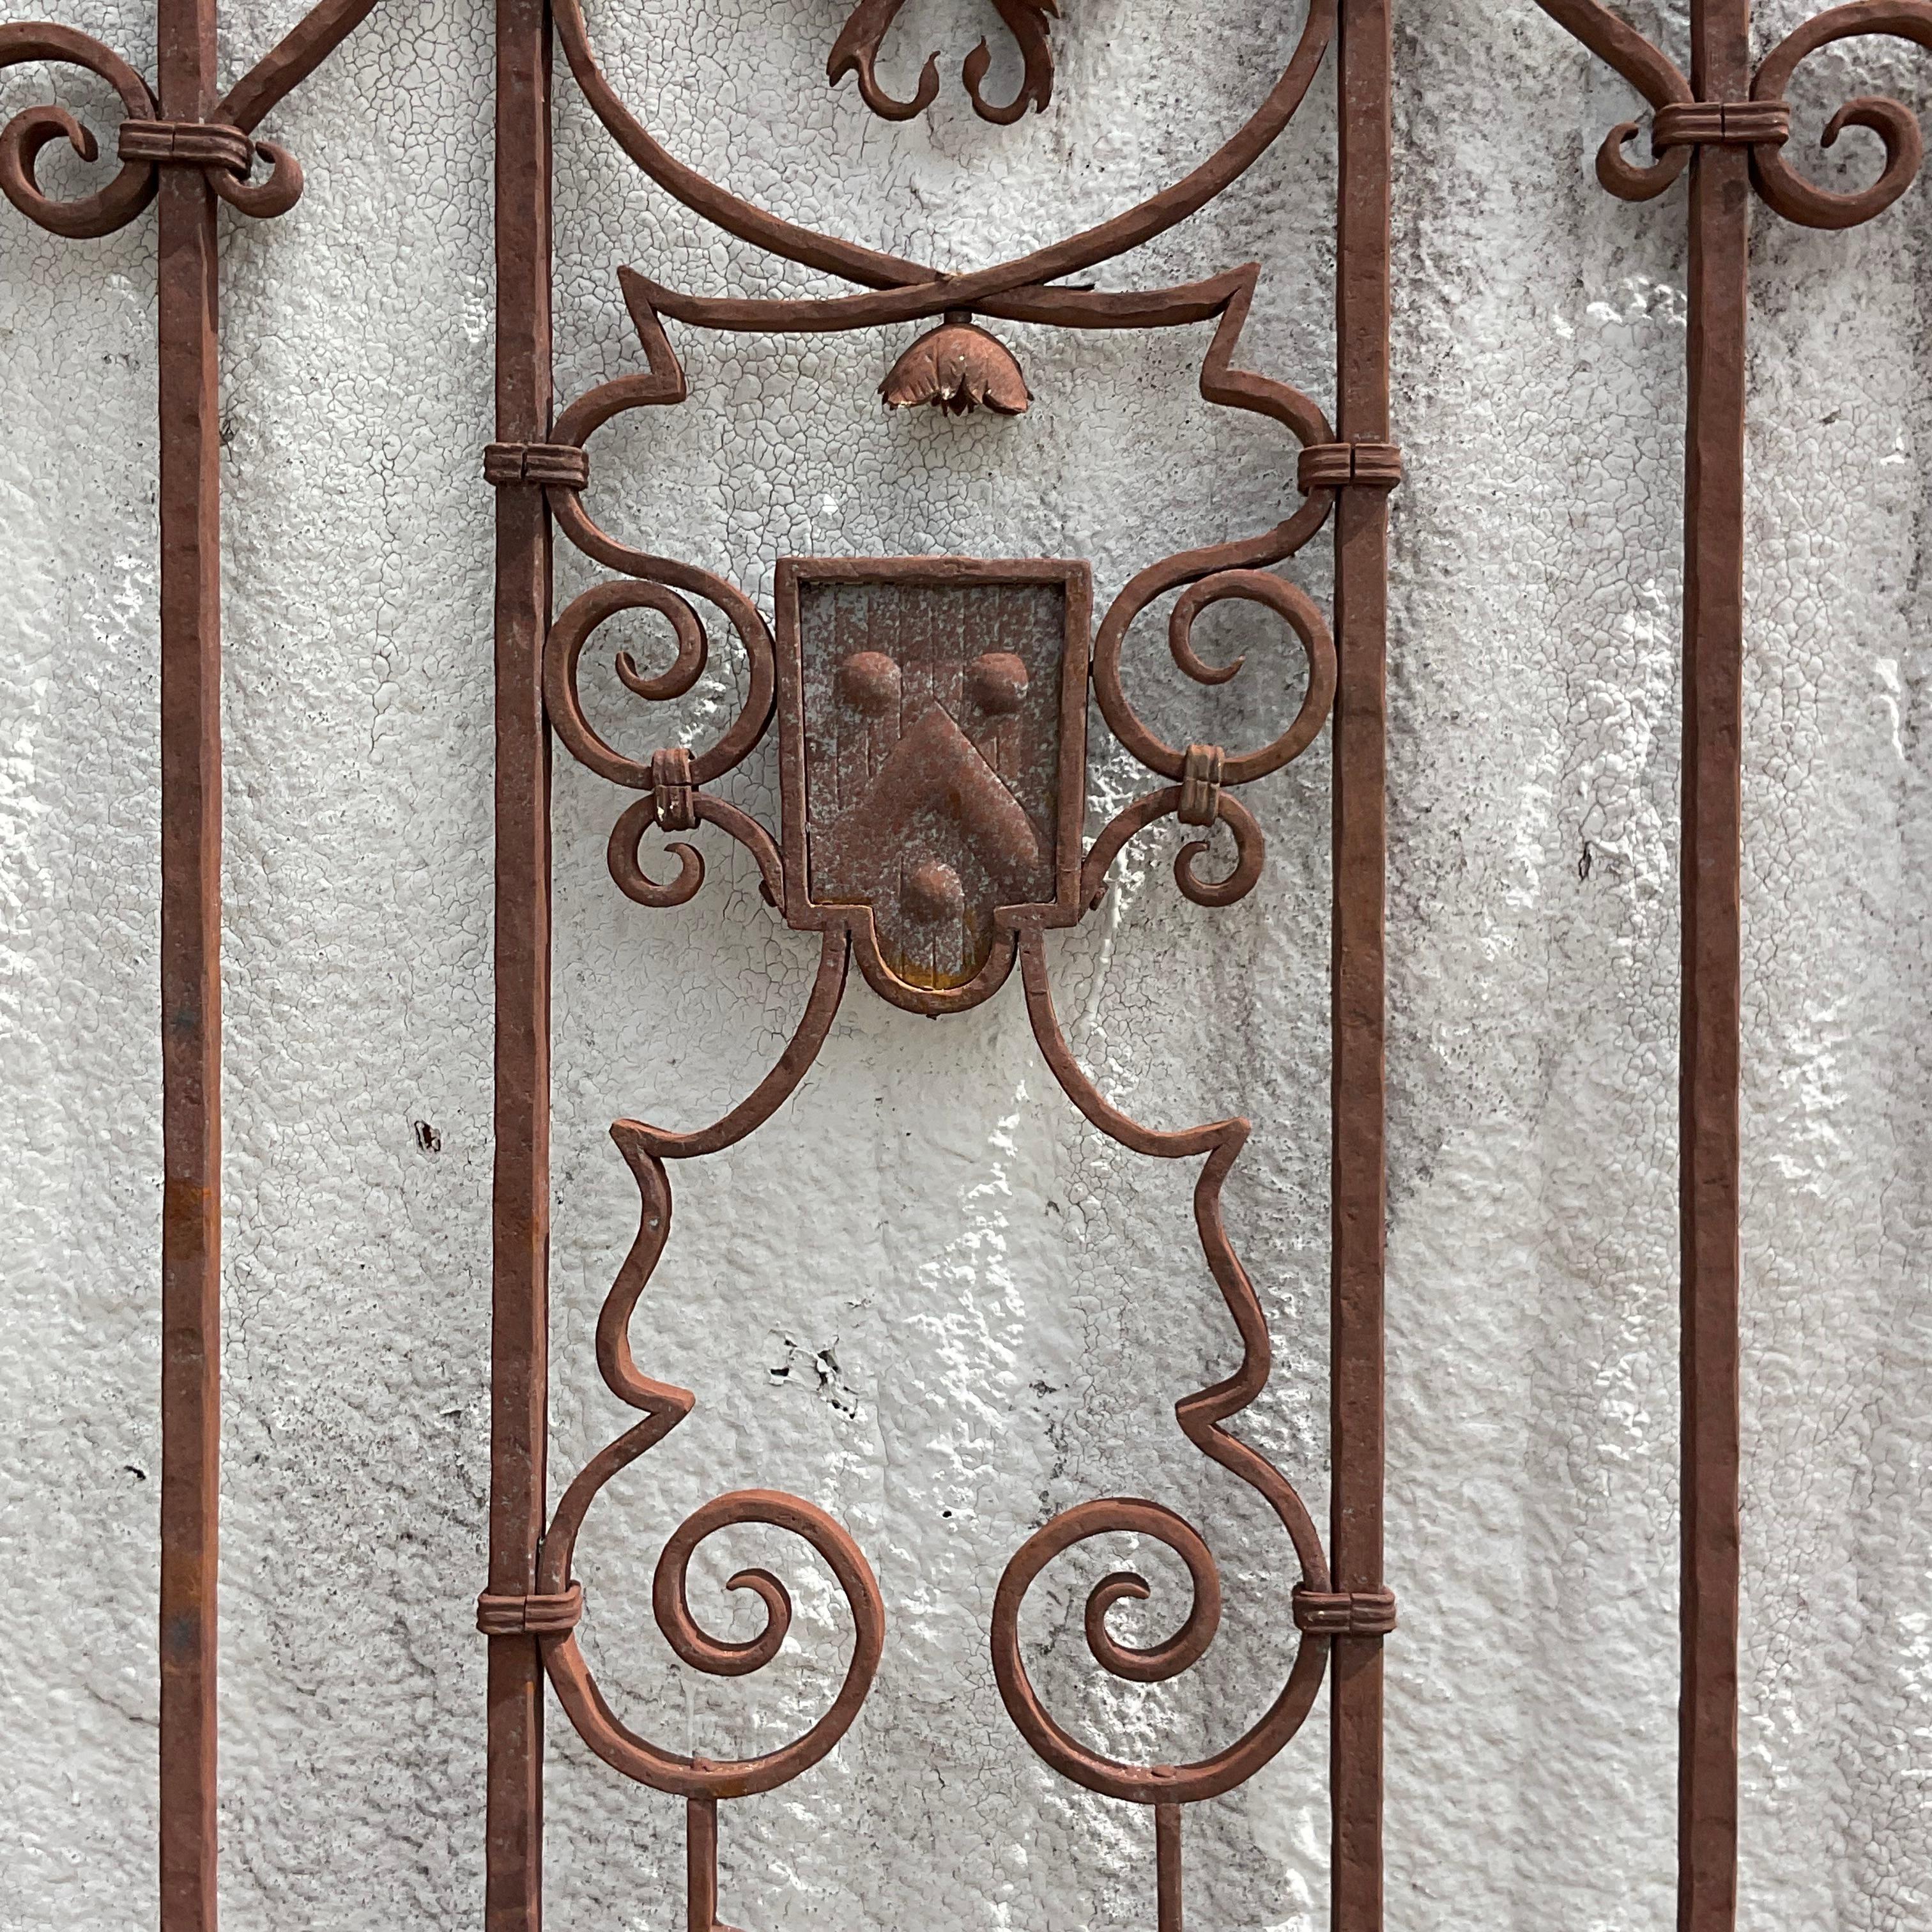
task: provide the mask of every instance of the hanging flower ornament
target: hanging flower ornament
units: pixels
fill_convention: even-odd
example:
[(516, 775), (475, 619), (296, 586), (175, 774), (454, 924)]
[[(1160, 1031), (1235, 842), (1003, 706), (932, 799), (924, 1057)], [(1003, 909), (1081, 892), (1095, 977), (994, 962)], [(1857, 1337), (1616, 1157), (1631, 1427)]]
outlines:
[(929, 404), (961, 415), (982, 405), (1002, 415), (1016, 416), (1027, 411), (1032, 398), (1020, 366), (1011, 351), (994, 336), (973, 323), (964, 312), (947, 312), (940, 325), (919, 338), (901, 355), (880, 386), (880, 394), (889, 409)]

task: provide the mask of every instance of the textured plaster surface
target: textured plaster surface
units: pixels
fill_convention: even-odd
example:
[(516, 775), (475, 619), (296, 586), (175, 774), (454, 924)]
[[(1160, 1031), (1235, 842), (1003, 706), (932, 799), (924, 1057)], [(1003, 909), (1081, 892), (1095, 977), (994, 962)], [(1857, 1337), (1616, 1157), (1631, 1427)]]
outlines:
[[(1596, 190), (1587, 157), (1629, 108), (1619, 84), (1529, 8), (1430, 0), (1402, 10), (1397, 108), (1396, 420), (1408, 462), (1393, 574), (1389, 1569), (1404, 1627), (1389, 1647), (1389, 1923), (1640, 1932), (1671, 1911), (1676, 1436), (1674, 1096), (1682, 194), (1641, 210)], [(309, 192), (266, 226), (226, 221), (226, 1006), (222, 1911), (231, 1932), (381, 1932), (479, 1923), (490, 1144), (490, 19), (470, 5), (384, 7), (266, 130), (304, 159)], [(1116, 1749), (1179, 1758), (1231, 1736), (1279, 1684), (1292, 1572), (1278, 1528), (1179, 1441), (1175, 1396), (1232, 1360), (1188, 1226), (1186, 1176), (1096, 1141), (1046, 1078), (1012, 992), (970, 1016), (928, 1023), (890, 1010), (860, 986), (794, 1103), (743, 1148), (676, 1174), (677, 1228), (634, 1334), (646, 1371), (695, 1390), (699, 1406), (593, 1510), (578, 1568), (593, 1604), (585, 1642), (614, 1702), (673, 1748), (716, 1754), (767, 1748), (810, 1720), (833, 1684), (848, 1628), (828, 1575), (748, 1532), (709, 1546), (696, 1567), (700, 1616), (749, 1634), (730, 1568), (766, 1560), (794, 1582), (797, 1640), (735, 1684), (685, 1671), (649, 1616), (651, 1567), (664, 1536), (720, 1491), (799, 1489), (866, 1547), (888, 1606), (886, 1660), (865, 1714), (824, 1766), (724, 1815), (723, 1914), (755, 1931), (814, 1926), (978, 1931), (1150, 1921), (1145, 1815), (1059, 1784), (1030, 1758), (998, 1704), (986, 1655), (992, 1586), (1008, 1555), (1047, 1516), (1083, 1498), (1144, 1493), (1190, 1515), (1220, 1556), (1229, 1614), (1209, 1659), (1166, 1687), (1100, 1688), (1078, 1634), (1084, 1582), (1124, 1552), (1063, 1565), (1036, 1590), (1026, 1626), (1036, 1677), (1056, 1708)], [(1932, 1920), (1927, 192), (1846, 237), (1760, 220), (1752, 361), (1746, 854), (1746, 1604), (1742, 1734), (1746, 1932), (1906, 1932)], [(0, 208), (0, 1551), (16, 1640), (0, 1658), (0, 1929), (44, 1932), (152, 1924), (158, 1098), (152, 218), (104, 242), (69, 244)], [(768, 597), (780, 554), (963, 551), (1087, 556), (1102, 596), (1182, 544), (1264, 527), (1292, 487), (1291, 453), (1260, 429), (1216, 418), (1192, 392), (1203, 338), (1011, 329), (1039, 400), (1029, 416), (885, 417), (872, 394), (910, 330), (817, 339), (683, 336), (691, 401), (601, 437), (596, 500), (607, 527)], [(792, 218), (950, 267), (1097, 219), (1183, 169), (1257, 97), (1284, 31), (1250, 9), (1160, 18), (1117, 0), (1067, 9), (1056, 100), (1006, 131), (962, 108), (957, 60), (988, 25), (973, 6), (908, 8), (888, 76), (902, 86), (929, 46), (949, 78), (926, 121), (892, 130), (821, 85), (835, 1), (592, 10), (608, 65), (676, 152)], [(1325, 748), (1250, 792), (1271, 841), (1261, 890), (1226, 913), (1187, 906), (1166, 867), (1172, 836), (1131, 856), (1103, 910), (1052, 958), (1070, 1033), (1108, 1091), (1150, 1121), (1244, 1112), (1258, 1132), (1228, 1185), (1230, 1223), (1264, 1298), (1278, 1352), (1244, 1430), (1325, 1510)], [(606, 1130), (632, 1114), (670, 1126), (712, 1118), (750, 1088), (796, 1023), (812, 944), (763, 906), (746, 865), (714, 844), (691, 906), (652, 914), (622, 900), (602, 848), (622, 799), (586, 772), (556, 781), (554, 1433), (560, 1480), (626, 1424), (592, 1359), (596, 1312), (636, 1226), (636, 1196)], [(604, 143), (566, 80), (559, 87), (558, 382), (566, 398), (638, 360), (615, 265), (706, 290), (804, 290), (815, 279), (696, 228)], [(1258, 255), (1268, 266), (1243, 358), (1328, 401), (1329, 81), (1268, 162), (1220, 205), (1150, 250), (1137, 279), (1180, 278)], [(1311, 1929), (1326, 1913), (1322, 1714), (1245, 1790), (1189, 1819), (1189, 1909), (1204, 1927)], [(680, 1923), (678, 1807), (624, 1784), (554, 1724), (548, 1847), (550, 1922), (572, 1932)], [(1171, 737), (1253, 742), (1293, 703), (1292, 665), (1264, 628), (1214, 626), (1216, 648), (1252, 644), (1250, 670), (1218, 693), (1178, 692), (1156, 638), (1136, 640), (1130, 676)], [(721, 646), (706, 682), (669, 720), (640, 717), (604, 668), (586, 680), (596, 714), (631, 748), (703, 740), (733, 704), (742, 665)], [(1858, 47), (1808, 69), (1801, 136), (1849, 93), (1932, 100), (1922, 56)], [(62, 10), (150, 66), (145, 8)], [(231, 71), (272, 40), (286, 12), (241, 3), (226, 14)], [(776, 772), (761, 754), (729, 794), (769, 816)], [(1144, 1622), (1168, 1628), (1185, 1592), (1162, 1559)], [(0, 75), (0, 113), (44, 97), (44, 76)], [(1096, 762), (1105, 806), (1129, 794), (1118, 758)]]

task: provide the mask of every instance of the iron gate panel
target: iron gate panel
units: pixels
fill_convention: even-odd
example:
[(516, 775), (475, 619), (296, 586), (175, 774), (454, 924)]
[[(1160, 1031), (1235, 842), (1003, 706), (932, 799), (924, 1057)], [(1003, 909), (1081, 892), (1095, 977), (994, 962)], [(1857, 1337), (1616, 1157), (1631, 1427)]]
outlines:
[[(1220, 1583), (1198, 1531), (1144, 1499), (1094, 1499), (1046, 1523), (1014, 1553), (994, 1608), (992, 1659), (1009, 1711), (1048, 1765), (1076, 1783), (1148, 1808), (1162, 1927), (1178, 1928), (1185, 1807), (1230, 1788), (1264, 1764), (1306, 1717), (1322, 1673), (1331, 1670), (1332, 1918), (1346, 1932), (1381, 1923), (1382, 1640), (1394, 1627), (1382, 1566), (1384, 644), (1390, 441), (1388, 360), (1390, 22), (1385, 0), (1314, 0), (1286, 68), (1262, 109), (1208, 163), (1160, 195), (1088, 234), (968, 274), (934, 269), (781, 222), (668, 154), (598, 70), (578, 0), (500, 0), (498, 16), (495, 1328), (490, 1571), (478, 1620), (490, 1636), (488, 1922), (495, 1932), (533, 1932), (541, 1919), (542, 1736), (546, 1674), (579, 1730), (622, 1772), (688, 1804), (691, 1924), (716, 1922), (717, 1804), (799, 1777), (839, 1739), (861, 1703), (889, 1634), (885, 1606), (865, 1556), (810, 1502), (741, 1491), (705, 1505), (665, 1550), (654, 1596), (660, 1626), (688, 1664), (731, 1675), (756, 1670), (783, 1641), (784, 1586), (748, 1574), (769, 1615), (764, 1633), (742, 1646), (704, 1631), (683, 1600), (683, 1566), (706, 1535), (730, 1522), (786, 1528), (831, 1565), (853, 1609), (856, 1640), (843, 1690), (806, 1736), (766, 1759), (722, 1764), (665, 1752), (622, 1725), (602, 1701), (574, 1634), (584, 1598), (570, 1558), (590, 1498), (691, 1411), (632, 1358), (626, 1330), (669, 1232), (668, 1162), (703, 1156), (756, 1130), (806, 1076), (845, 991), (850, 959), (884, 997), (935, 1016), (978, 1003), (1016, 970), (1031, 1028), (1072, 1105), (1100, 1132), (1156, 1159), (1196, 1160), (1202, 1256), (1244, 1346), (1238, 1373), (1182, 1399), (1186, 1437), (1272, 1505), (1298, 1559), (1297, 1660), (1263, 1719), (1233, 1745), (1184, 1766), (1106, 1760), (1064, 1732), (1037, 1698), (1017, 1636), (1028, 1583), (1060, 1552), (1090, 1535), (1124, 1529), (1163, 1543), (1188, 1569), (1194, 1607), (1180, 1631), (1150, 1651), (1124, 1645), (1107, 1627), (1115, 1605), (1145, 1586), (1125, 1574), (1107, 1578), (1088, 1606), (1090, 1648), (1102, 1668), (1130, 1682), (1185, 1670), (1212, 1640)], [(872, 329), (934, 322), (880, 385), (892, 406), (1024, 412), (1031, 399), (1017, 359), (986, 322), (1158, 329), (1212, 323), (1201, 376), (1208, 403), (1272, 421), (1297, 440), (1301, 500), (1274, 530), (1148, 562), (1090, 637), (1090, 692), (1114, 737), (1159, 782), (1082, 848), (1088, 615), (1076, 560), (792, 559), (782, 564), (775, 623), (735, 586), (625, 544), (592, 521), (586, 500), (594, 432), (617, 414), (684, 400), (680, 364), (664, 324), (694, 331)], [(214, 0), (162, 0), (157, 85), (73, 30), (44, 24), (0, 27), (0, 66), (52, 60), (86, 69), (119, 98), (118, 166), (101, 188), (66, 202), (45, 194), (36, 159), (56, 141), (92, 159), (96, 137), (58, 107), (18, 116), (0, 133), (0, 189), (22, 213), (56, 234), (111, 232), (158, 202), (165, 1205), (162, 1254), (161, 1921), (165, 1932), (214, 1924), (215, 1466), (219, 1400), (219, 630), (215, 205), (272, 218), (294, 205), (303, 175), (274, 142), (256, 138), (274, 109), (371, 10), (373, 0), (326, 0), (224, 96), (215, 77)], [(1735, 1923), (1739, 1343), (1737, 1225), (1744, 352), (1750, 189), (1780, 218), (1827, 230), (1882, 214), (1910, 186), (1921, 158), (1916, 122), (1895, 102), (1861, 97), (1827, 128), (1864, 128), (1882, 143), (1874, 182), (1850, 194), (1818, 188), (1786, 158), (1786, 98), (1799, 64), (1838, 40), (1882, 33), (1932, 47), (1929, 0), (1871, 0), (1833, 8), (1780, 40), (1754, 67), (1745, 0), (1694, 0), (1688, 76), (1594, 0), (1539, 1), (1642, 95), (1654, 111), (1648, 161), (1613, 129), (1598, 159), (1605, 187), (1646, 200), (1688, 175), (1692, 270), (1686, 512), (1683, 1197), (1684, 1692), (1680, 1831), (1680, 1923), (1723, 1932)], [(1172, 816), (1202, 834), (1181, 853), (1176, 882), (1210, 911), (1252, 891), (1261, 878), (1261, 832), (1240, 788), (1279, 770), (1333, 721), (1333, 1513), (1325, 1543), (1280, 1473), (1225, 1426), (1259, 1390), (1268, 1370), (1261, 1306), (1220, 1222), (1220, 1190), (1247, 1135), (1246, 1122), (1163, 1132), (1117, 1111), (1076, 1061), (1054, 1011), (1044, 934), (1078, 921), (1106, 892), (1108, 869), (1130, 838)], [(652, 832), (738, 840), (761, 868), (775, 918), (822, 934), (821, 966), (796, 1036), (754, 1094), (712, 1128), (673, 1135), (634, 1120), (613, 1132), (640, 1192), (640, 1231), (607, 1303), (598, 1360), (608, 1382), (643, 1417), (547, 1504), (550, 739), (636, 796), (612, 831), (615, 884), (648, 908), (690, 899), (703, 878), (698, 848), (662, 884), (639, 851)], [(550, 376), (552, 33), (609, 136), (644, 174), (709, 224), (856, 291), (806, 300), (715, 298), (615, 266), (639, 338), (643, 370), (572, 400), (560, 416)], [(1066, 286), (1066, 279), (1130, 257), (1228, 185), (1285, 128), (1330, 63), (1339, 106), (1336, 423), (1282, 378), (1236, 366), (1262, 264), (1234, 265), (1202, 282), (1168, 290)], [(1195, 651), (1193, 622), (1217, 600), (1269, 610), (1298, 640), (1309, 672), (1301, 715), (1274, 743), (1248, 752), (1163, 742), (1132, 709), (1120, 670), (1122, 641), (1167, 598), (1172, 656), (1209, 685), (1227, 669)], [(673, 626), (678, 663), (652, 679), (620, 664), (623, 681), (654, 704), (678, 696), (703, 670), (709, 604), (738, 637), (753, 666), (751, 695), (716, 743), (626, 760), (590, 727), (574, 692), (581, 652), (620, 610), (649, 608)], [(970, 51), (958, 76), (976, 115), (997, 126), (1046, 110), (1056, 86), (1055, 46), (1081, 30), (1035, 0), (998, 1), (1022, 61), (1018, 91), (988, 97), (990, 53)], [(827, 77), (852, 77), (872, 112), (901, 120), (925, 110), (943, 85), (937, 56), (897, 99), (874, 68), (896, 0), (862, 0), (831, 46)], [(777, 720), (786, 750), (783, 821), (774, 832), (709, 789)], [(552, 620), (552, 526), (613, 575)], [(1334, 518), (1333, 611), (1324, 612), (1280, 571)], [(1226, 877), (1205, 875), (1205, 835), (1226, 826), (1239, 854)], [(856, 616), (834, 593), (883, 594)]]
[[(603, 1487), (702, 1406), (633, 1354), (633, 1315), (648, 1305), (673, 1217), (672, 1165), (736, 1145), (755, 1132), (810, 1075), (856, 964), (892, 1004), (935, 1018), (991, 998), (1014, 973), (1046, 1065), (1076, 1108), (1125, 1149), (1199, 1163), (1194, 1207), (1205, 1272), (1226, 1306), (1240, 1364), (1232, 1376), (1181, 1400), (1174, 1414), (1184, 1438), (1247, 1485), (1294, 1553), (1293, 1664), (1261, 1716), (1222, 1748), (1188, 1765), (1114, 1760), (1078, 1739), (1045, 1707), (1027, 1672), (1020, 1606), (1034, 1576), (1060, 1553), (1090, 1538), (1123, 1532), (1154, 1539), (1190, 1574), (1192, 1606), (1181, 1629), (1148, 1649), (1123, 1643), (1108, 1627), (1111, 1607), (1148, 1587), (1129, 1571), (1096, 1586), (1085, 1616), (1096, 1662), (1117, 1678), (1160, 1682), (1187, 1670), (1207, 1651), (1220, 1616), (1221, 1581), (1200, 1532), (1152, 1500), (1095, 1498), (1040, 1527), (1013, 1553), (993, 1602), (993, 1674), (1012, 1720), (1045, 1762), (1074, 1784), (1149, 1809), (1156, 1866), (1155, 1916), (1179, 1932), (1184, 1808), (1235, 1787), (1269, 1762), (1308, 1716), (1331, 1659), (1334, 1921), (1351, 1932), (1381, 1922), (1381, 1644), (1394, 1624), (1381, 1572), (1384, 580), (1388, 499), (1401, 468), (1388, 436), (1388, 338), (1389, 20), (1382, 4), (1317, 0), (1287, 34), (1286, 64), (1233, 136), (1174, 184), (1096, 227), (991, 267), (950, 274), (796, 226), (705, 179), (668, 151), (601, 69), (578, 0), (559, 0), (548, 17), (603, 133), (699, 221), (855, 291), (808, 299), (710, 297), (668, 285), (648, 262), (616, 263), (643, 366), (553, 412), (549, 356), (550, 142), (545, 15), (509, 0), (500, 11), (499, 438), (484, 472), (499, 489), (498, 1095), (496, 1440), (491, 1562), (478, 1621), (490, 1639), (490, 1922), (494, 1932), (534, 1932), (541, 1911), (541, 1724), (546, 1673), (583, 1741), (612, 1768), (688, 1808), (686, 1916), (694, 1932), (712, 1932), (722, 1802), (780, 1788), (834, 1749), (862, 1705), (890, 1636), (886, 1606), (864, 1552), (807, 1494), (738, 1490), (703, 1504), (671, 1536), (656, 1566), (655, 1616), (686, 1665), (738, 1676), (776, 1655), (792, 1617), (785, 1584), (759, 1569), (731, 1579), (763, 1600), (763, 1631), (748, 1641), (715, 1638), (694, 1619), (686, 1576), (694, 1552), (731, 1524), (776, 1524), (805, 1540), (831, 1568), (854, 1624), (843, 1685), (815, 1724), (764, 1756), (724, 1761), (668, 1750), (604, 1700), (575, 1631), (594, 1612), (572, 1570), (587, 1510)], [(1079, 561), (958, 558), (777, 558), (775, 626), (736, 584), (692, 564), (652, 554), (610, 533), (591, 507), (598, 493), (595, 433), (621, 413), (686, 403), (688, 386), (669, 330), (809, 333), (928, 325), (884, 374), (887, 406), (1024, 414), (1033, 400), (1024, 370), (995, 326), (1003, 320), (1082, 329), (1214, 328), (1198, 382), (1214, 406), (1271, 422), (1299, 452), (1299, 500), (1270, 529), (1146, 562), (1091, 626), (1088, 570)], [(1120, 1112), (1077, 1064), (1054, 1010), (1046, 934), (1079, 922), (1129, 841), (1160, 819), (1202, 830), (1174, 861), (1180, 889), (1206, 908), (1233, 903), (1262, 876), (1263, 838), (1240, 790), (1300, 756), (1333, 718), (1333, 1516), (1328, 1546), (1288, 1480), (1231, 1426), (1268, 1379), (1269, 1342), (1262, 1306), (1222, 1221), (1220, 1197), (1250, 1130), (1233, 1119), (1154, 1130)], [(564, 1474), (560, 1500), (546, 1522), (544, 1427), (550, 1377), (580, 1366), (547, 1360), (549, 726), (572, 757), (636, 796), (610, 828), (608, 870), (616, 887), (646, 907), (691, 902), (705, 877), (699, 830), (736, 840), (757, 862), (773, 919), (820, 935), (818, 977), (779, 1060), (748, 1096), (708, 1126), (674, 1132), (632, 1118), (612, 1136), (640, 1191), (639, 1231), (598, 1319), (597, 1364), (610, 1390), (640, 1419)], [(1067, 278), (1130, 256), (1236, 181), (1288, 126), (1326, 63), (1340, 103), (1337, 425), (1299, 388), (1241, 365), (1241, 337), (1263, 265), (1174, 287), (1063, 286)], [(1202, 614), (1225, 601), (1258, 607), (1292, 639), (1306, 670), (1297, 715), (1270, 743), (1231, 752), (1207, 742), (1171, 746), (1130, 699), (1122, 646), (1137, 616), (1165, 620), (1174, 662), (1203, 686), (1239, 669), (1204, 659), (1193, 641)], [(748, 672), (736, 716), (706, 742), (620, 752), (591, 722), (578, 686), (602, 626), (631, 611), (654, 614), (678, 649), (669, 668), (651, 674), (616, 656), (619, 681), (648, 706), (692, 690), (713, 642), (703, 606), (745, 654)], [(1084, 843), (1088, 694), (1153, 785)], [(868, 105), (904, 118), (929, 103), (935, 69), (912, 100), (880, 89), (870, 65), (894, 9), (862, 8), (832, 52), (831, 77), (856, 71)], [(781, 821), (760, 823), (713, 788), (778, 725)], [(550, 524), (608, 574), (550, 620)], [(1277, 567), (1338, 525), (1333, 628), (1326, 611)], [(1030, 51), (1016, 107), (1044, 107), (1052, 82), (1043, 24), (1022, 6), (1005, 15)], [(1207, 832), (1225, 826), (1237, 854), (1225, 876), (1210, 876)], [(980, 54), (966, 67), (965, 84), (983, 118)], [(668, 835), (674, 877), (640, 842)]]

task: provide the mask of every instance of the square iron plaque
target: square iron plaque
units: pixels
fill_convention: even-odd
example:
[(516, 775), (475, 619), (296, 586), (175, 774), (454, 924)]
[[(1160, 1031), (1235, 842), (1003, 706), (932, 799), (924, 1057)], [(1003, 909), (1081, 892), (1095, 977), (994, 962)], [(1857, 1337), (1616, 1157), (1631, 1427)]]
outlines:
[(1091, 602), (1090, 572), (1083, 562), (934, 558), (778, 560), (776, 598), (786, 919), (800, 930), (848, 929), (865, 976), (884, 998), (931, 1014), (977, 1004), (1006, 980), (1022, 930), (1076, 922), (1084, 816), (1085, 729)]

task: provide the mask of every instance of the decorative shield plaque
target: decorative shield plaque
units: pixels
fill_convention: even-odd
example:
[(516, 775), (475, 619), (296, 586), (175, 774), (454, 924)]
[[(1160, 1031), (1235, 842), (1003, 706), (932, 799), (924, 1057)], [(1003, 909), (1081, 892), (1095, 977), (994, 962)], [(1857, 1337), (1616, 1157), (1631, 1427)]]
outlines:
[(782, 559), (776, 577), (786, 917), (801, 930), (848, 930), (865, 976), (883, 998), (928, 1014), (977, 1004), (1005, 981), (1022, 929), (1070, 924), (1079, 916), (1090, 589), (1084, 562), (922, 559)]

